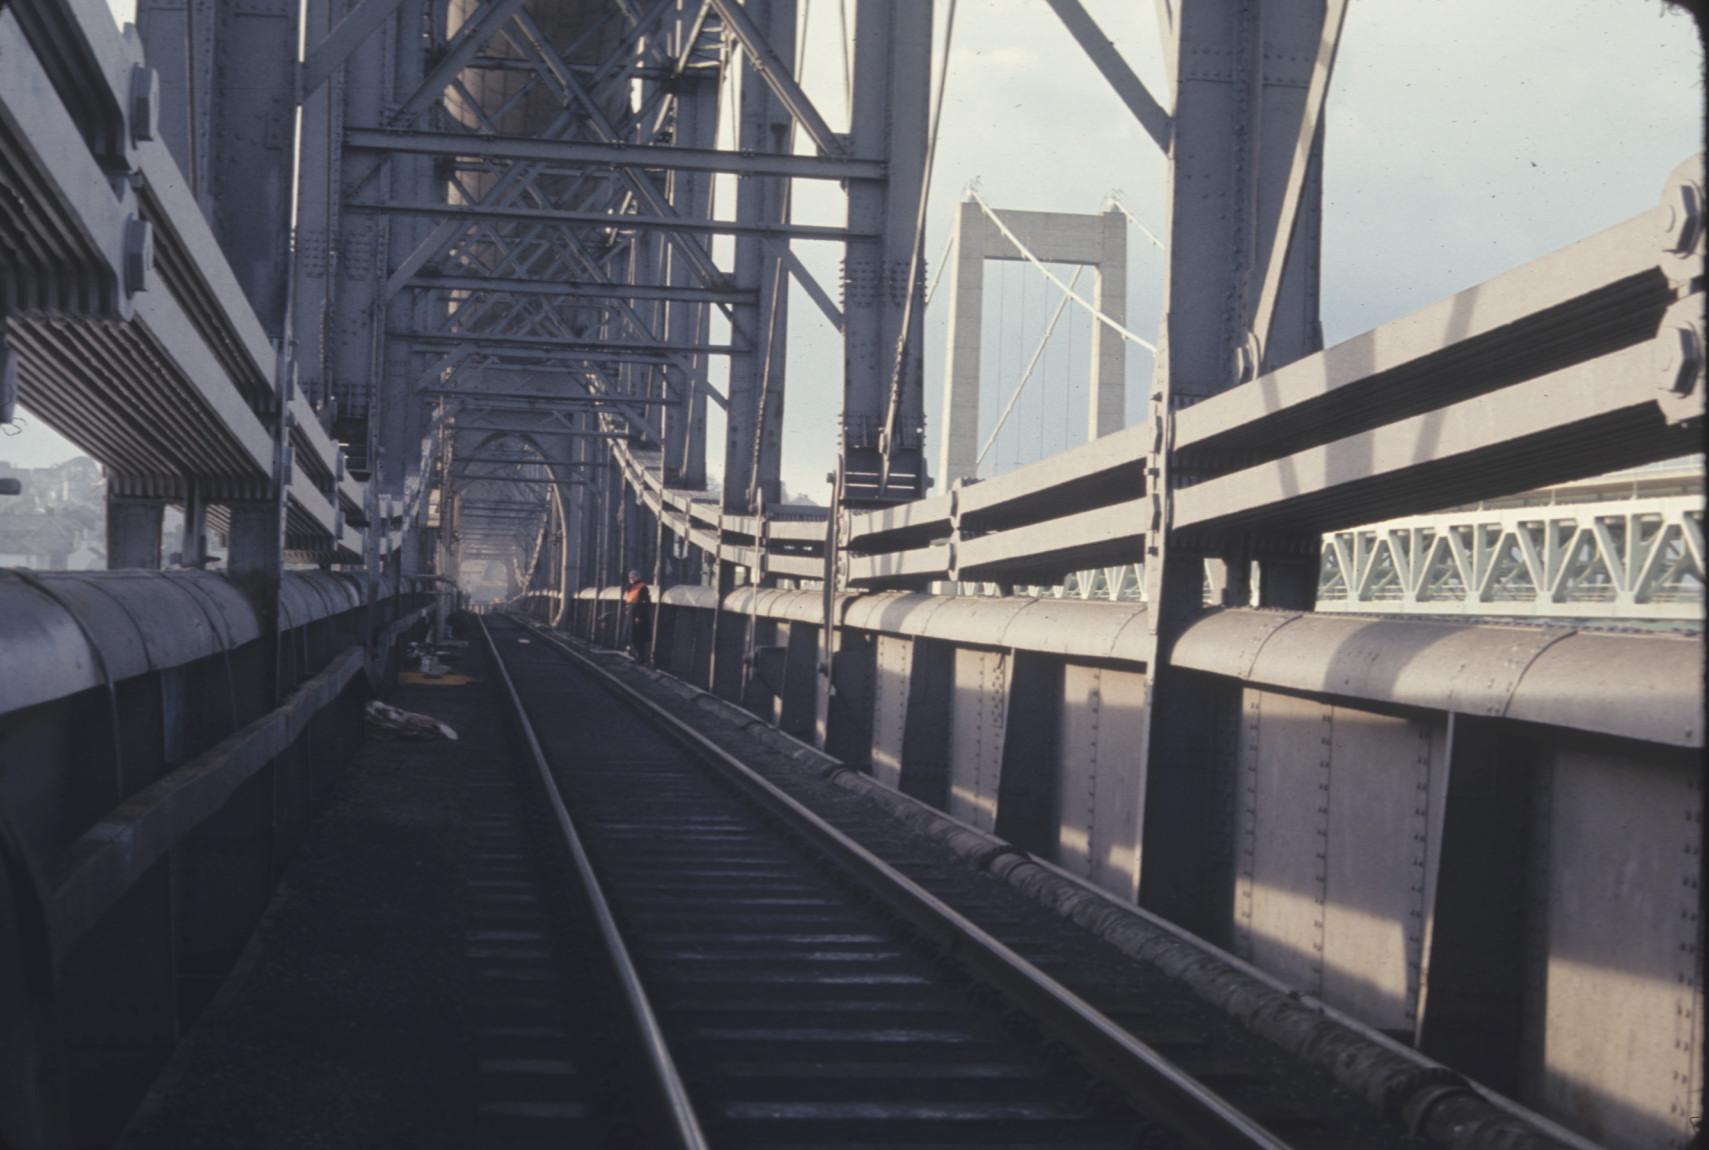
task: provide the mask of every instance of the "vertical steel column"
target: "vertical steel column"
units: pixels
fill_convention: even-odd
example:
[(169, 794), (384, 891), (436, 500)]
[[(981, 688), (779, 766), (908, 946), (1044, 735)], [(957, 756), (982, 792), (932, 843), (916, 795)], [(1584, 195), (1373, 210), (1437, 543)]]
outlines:
[[(685, 404), (664, 411), (665, 482), (697, 490), (705, 487), (706, 423), (706, 397), (704, 388), (692, 380), (686, 385)], [(716, 144), (719, 83), (714, 72), (691, 67), (679, 78), (676, 98), (674, 142), (682, 147), (711, 148)], [(706, 219), (710, 211), (711, 176), (706, 173), (676, 171), (669, 176), (669, 203), (685, 219)], [(706, 304), (672, 301), (667, 308), (664, 328), (667, 341), (675, 346), (708, 343), (709, 309)], [(700, 275), (681, 245), (702, 244), (700, 238), (679, 232), (669, 238), (667, 279), (670, 286), (687, 288), (701, 285)], [(696, 378), (705, 371), (707, 356), (696, 353), (691, 360)]]
[[(564, 475), (559, 475), (559, 489), (563, 505), (564, 523), (563, 571), (561, 582), (567, 603), (572, 601), (576, 592), (584, 585), (582, 575), (584, 503), (585, 482), (564, 483)], [(565, 470), (565, 475), (573, 477), (586, 476), (586, 469), (575, 465), (580, 460), (581, 445), (590, 441), (579, 436), (567, 440), (562, 452), (571, 463)], [(566, 610), (563, 622), (572, 618)]]
[[(849, 228), (881, 237), (847, 243), (843, 284), (845, 365), (841, 452), (851, 503), (877, 496), (877, 475), (887, 461), (891, 482), (881, 501), (894, 502), (918, 498), (925, 490), (922, 333), (925, 269), (908, 283), (916, 241), (915, 228), (924, 187), (930, 93), (933, 4), (926, 0), (860, 0), (856, 14), (850, 149), (856, 158), (883, 160), (888, 166), (887, 180), (849, 182)], [(880, 443), (893, 399), (893, 386), (899, 389), (894, 442)], [(909, 326), (903, 341), (904, 315)]]
[[(768, 353), (768, 343), (779, 350), (786, 345), (786, 294), (774, 273), (780, 259), (766, 238), (744, 233), (735, 242), (735, 285), (752, 294), (754, 302), (736, 304), (732, 314), (732, 342), (738, 349), (730, 357), (723, 501), (726, 511), (739, 514), (750, 512), (752, 494), (758, 491), (768, 503), (778, 502), (781, 418), (784, 388), (783, 355)], [(739, 72), (739, 116), (736, 146), (742, 152), (788, 153), (791, 118), (745, 52)], [(782, 223), (787, 214), (788, 182), (784, 177), (738, 176), (736, 214), (739, 224)], [(747, 0), (744, 6), (786, 67), (793, 67), (797, 0)], [(756, 428), (760, 420), (764, 387), (764, 427)]]
[(946, 347), (945, 382), (939, 431), (938, 487), (945, 492), (959, 480), (975, 479), (979, 446), (979, 421), (982, 339), (984, 263), (987, 257), (987, 225), (979, 204), (969, 197), (958, 204), (947, 289), (950, 302)]
[[(413, 389), (424, 362), (424, 353), (413, 351), (405, 341), (386, 339), (383, 334), (382, 375), (375, 380), (380, 453), (371, 471), (383, 490), (401, 496), (421, 461), (420, 449), (427, 417), (426, 405)], [(394, 97), (417, 90), (427, 78), (427, 0), (403, 0), (398, 18), (397, 31), (392, 44)], [(444, 182), (435, 180), (432, 160), (418, 156), (394, 156), (381, 176), (388, 197), (414, 203), (444, 200)], [(432, 308), (446, 306), (433, 292), (405, 288), (385, 302), (387, 330), (429, 330), (433, 325)], [(388, 274), (418, 247), (432, 229), (432, 222), (421, 217), (399, 216), (387, 220), (389, 254), (385, 265)], [(425, 557), (413, 552), (404, 556), (403, 575), (425, 571)]]
[[(632, 241), (629, 280), (632, 284), (653, 287), (663, 283), (664, 247), (660, 231), (648, 229), (638, 234)], [(633, 363), (625, 366), (632, 375), (625, 393), (667, 400), (675, 388), (662, 365)], [(645, 330), (637, 330), (631, 325), (629, 340), (654, 340), (663, 336), (662, 304), (655, 300), (636, 300), (634, 306)], [(661, 403), (646, 410), (648, 438), (660, 443), (664, 442), (664, 414), (668, 407)]]
[[(1126, 343), (1122, 337), (1102, 323), (1093, 323), (1091, 336), (1092, 401), (1088, 406), (1087, 439), (1091, 440), (1121, 430), (1126, 424)], [(1093, 300), (1099, 312), (1122, 324), (1127, 324), (1127, 220), (1121, 212), (1113, 210), (1101, 214), (1102, 241)]]
[[(1168, 274), (1165, 288), (1164, 325), (1150, 416), (1157, 435), (1148, 486), (1153, 508), (1146, 545), (1145, 584), (1150, 603), (1145, 755), (1136, 765), (1145, 786), (1144, 866), (1139, 877), (1140, 903), (1210, 939), (1226, 938), (1233, 886), (1228, 824), (1236, 801), (1229, 780), (1203, 765), (1230, 762), (1226, 743), (1236, 735), (1238, 697), (1168, 668), (1168, 651), (1188, 620), (1202, 609), (1206, 555), (1170, 541), (1170, 492), (1194, 479), (1175, 465), (1170, 448), (1173, 412), (1236, 385), (1260, 366), (1250, 330), (1264, 269), (1259, 262), (1276, 230), (1325, 11), (1323, 3), (1260, 4), (1257, 0), (1192, 0), (1163, 21), (1167, 52), (1176, 82), (1170, 155)], [(1269, 347), (1275, 365), (1312, 348), (1317, 337), (1316, 271), (1320, 182), (1307, 175)], [(1239, 596), (1247, 556), (1232, 554), (1231, 595)]]
[(199, 567), (204, 564), (207, 554), (207, 501), (200, 482), (193, 477), (186, 480), (186, 496), (183, 503), (183, 522), (177, 563), (183, 566)]
[[(299, 147), (300, 152), (294, 251), (293, 331), (299, 387), (318, 409), (330, 395), (327, 373), (327, 327), (331, 318), (337, 263), (336, 238), (339, 219), (339, 194), (344, 78), (339, 70), (302, 102)], [(305, 37), (311, 46), (325, 37), (344, 14), (344, 0), (306, 0)]]
[(164, 500), (118, 496), (109, 492), (106, 499), (107, 568), (111, 570), (124, 569), (142, 569), (159, 570), (162, 565), (162, 544)]
[[(342, 214), (335, 211), (328, 243), (329, 310), (325, 319), (320, 394), (335, 403), (337, 434), (349, 444), (354, 469), (374, 477), (375, 453), (369, 422), (378, 392), (381, 311), (377, 303), (387, 270), (387, 223), (383, 217), (362, 213)], [(393, 46), (403, 25), (389, 20), (354, 49), (343, 71), (324, 86), (322, 92), (334, 92), (341, 126), (382, 127), (388, 109), (399, 99), (393, 75)], [(335, 205), (353, 199), (366, 166), (360, 162), (344, 163), (341, 150), (327, 177)], [(383, 487), (376, 481), (371, 486), (383, 495), (399, 495), (402, 489)], [(403, 14), (413, 11), (420, 0), (402, 5)], [(305, 127), (305, 158), (309, 138)]]
[(208, 219), (213, 219), (210, 167), (215, 89), (216, 6), (208, 0), (137, 0), (136, 23), (149, 62), (159, 76), (161, 94), (158, 130)]
[[(787, 322), (787, 285), (779, 274), (780, 256), (765, 238), (744, 233), (735, 239), (735, 286), (754, 295), (732, 309), (732, 344), (739, 349), (730, 358), (722, 505), (726, 514), (743, 515), (780, 500), (780, 457)], [(743, 152), (788, 153), (791, 134), (791, 118), (745, 51), (739, 73), (737, 148)], [(736, 564), (719, 560), (717, 583), (720, 604), (715, 614), (712, 689), (725, 698), (739, 696), (747, 616), (723, 611), (722, 601), (736, 585)], [(789, 185), (785, 177), (738, 176), (736, 215), (739, 223), (780, 223), (787, 218)], [(797, 0), (746, 0), (744, 7), (785, 68), (794, 68)]]
[(162, 76), (162, 132), (186, 173), (230, 265), (268, 335), (283, 336), (289, 280), (299, 0), (247, 0), (243, 3), (202, 4), (173, 0), (139, 0), (138, 23), (145, 49)]

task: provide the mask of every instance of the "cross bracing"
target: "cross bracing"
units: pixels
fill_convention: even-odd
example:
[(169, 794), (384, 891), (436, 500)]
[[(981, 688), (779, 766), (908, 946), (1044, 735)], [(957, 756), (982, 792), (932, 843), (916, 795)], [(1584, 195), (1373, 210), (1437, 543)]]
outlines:
[(1490, 501), (1482, 506), (1390, 521), (1335, 533), (1324, 538), (1317, 601), (1319, 610), (1584, 618), (1702, 620), (1704, 611), (1703, 500), (1700, 460), (1656, 464), (1582, 482)]

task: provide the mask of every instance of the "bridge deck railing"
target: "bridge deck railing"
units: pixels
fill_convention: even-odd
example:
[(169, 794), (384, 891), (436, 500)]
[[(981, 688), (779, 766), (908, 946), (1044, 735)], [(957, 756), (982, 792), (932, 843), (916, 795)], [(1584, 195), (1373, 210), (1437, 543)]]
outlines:
[[(1638, 548), (1598, 544), (1609, 579), (1571, 574), (1585, 533), (1514, 530), (1480, 551), (1476, 538), (1453, 577), (1475, 588), (1447, 619), (1208, 606), (1161, 642), (1146, 602), (930, 594), (950, 583), (1043, 584), (1089, 568), (1145, 564), (1150, 541), (1166, 531), (1169, 552), (1241, 562), (1274, 554), (1316, 561), (1323, 539), (1695, 453), (1704, 409), (1702, 158), (1675, 171), (1661, 204), (1577, 244), (1203, 401), (998, 477), (890, 508), (741, 515), (662, 483), (655, 450), (616, 441), (614, 457), (635, 496), (674, 537), (709, 560), (745, 567), (747, 587), (670, 586), (661, 591), (650, 660), (909, 795), (1055, 863), (1237, 954), (1277, 978), (1603, 1141), (1666, 1140), (1697, 1106), (1701, 1048), (1702, 636), (1559, 620), (1493, 623), (1504, 562), (1547, 588), (1542, 615), (1591, 614), (1604, 582), (1632, 616), (1701, 567), (1701, 511), (1684, 505), (1663, 533), (1638, 524)], [(613, 647), (630, 638), (618, 588), (529, 593), (517, 603)], [(1397, 585), (1423, 607), (1454, 580), (1427, 567), (1434, 554), (1390, 540)], [(1676, 626), (1700, 625), (1701, 607), (1662, 604)], [(1370, 592), (1382, 575), (1366, 552), (1353, 577)], [(783, 590), (787, 580), (829, 582), (834, 590)]]
[[(1161, 522), (1161, 501), (1145, 482), (1155, 456), (1167, 449), (1184, 477), (1168, 508), (1173, 541), (1205, 549), (1264, 546), (1516, 493), (1689, 454), (1699, 446), (1693, 421), (1702, 417), (1702, 226), (1681, 221), (1679, 188), (1701, 188), (1701, 157), (1677, 169), (1660, 204), (1583, 241), (1173, 414), (1166, 429), (1141, 423), (988, 480), (892, 507), (843, 513), (837, 585), (868, 590), (915, 589), (956, 582), (1035, 583), (1143, 559), (1146, 533)], [(726, 513), (716, 498), (665, 486), (658, 449), (617, 439), (611, 450), (639, 501), (684, 545), (765, 578), (824, 579), (828, 511), (787, 505), (764, 515)]]

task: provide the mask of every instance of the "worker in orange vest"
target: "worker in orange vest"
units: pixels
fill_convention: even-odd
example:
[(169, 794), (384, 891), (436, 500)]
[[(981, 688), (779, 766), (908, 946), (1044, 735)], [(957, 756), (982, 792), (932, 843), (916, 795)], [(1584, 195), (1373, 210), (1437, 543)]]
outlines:
[(629, 650), (636, 658), (645, 658), (651, 635), (651, 597), (649, 585), (637, 570), (630, 570), (623, 598), (629, 613)]

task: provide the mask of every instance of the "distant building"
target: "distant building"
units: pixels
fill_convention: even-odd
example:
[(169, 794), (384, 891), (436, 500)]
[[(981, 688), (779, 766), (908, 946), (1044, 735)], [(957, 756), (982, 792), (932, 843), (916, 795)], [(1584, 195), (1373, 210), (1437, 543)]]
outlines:
[(18, 467), (0, 460), (0, 478), (18, 478), (23, 489), (17, 496), (0, 496), (0, 567), (19, 567), (48, 570), (100, 569), (106, 567), (105, 534), (105, 480), (100, 465), (88, 457), (76, 457), (61, 464), (36, 468)]

